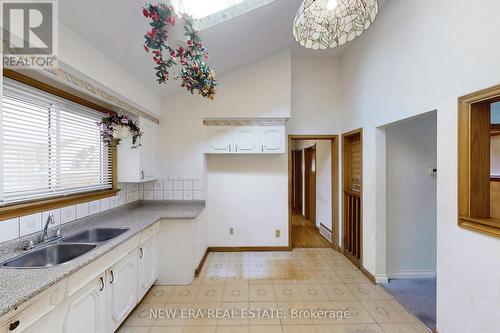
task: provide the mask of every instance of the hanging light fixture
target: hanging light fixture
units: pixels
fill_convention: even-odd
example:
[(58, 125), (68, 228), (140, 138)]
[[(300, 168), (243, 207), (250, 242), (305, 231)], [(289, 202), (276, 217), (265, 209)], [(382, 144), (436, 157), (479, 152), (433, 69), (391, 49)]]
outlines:
[(368, 29), (378, 13), (378, 0), (304, 0), (295, 18), (293, 28), (293, 34), (296, 41), (304, 47), (316, 50), (321, 49), (334, 48), (354, 39)]

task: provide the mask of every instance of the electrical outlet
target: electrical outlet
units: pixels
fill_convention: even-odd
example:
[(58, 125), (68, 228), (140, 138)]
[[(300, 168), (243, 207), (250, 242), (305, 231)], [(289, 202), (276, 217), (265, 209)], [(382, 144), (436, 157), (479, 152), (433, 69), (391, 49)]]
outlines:
[(275, 232), (275, 234), (276, 238), (280, 238), (281, 232), (280, 228), (279, 230), (278, 228)]
[(229, 228), (229, 234), (232, 235), (234, 234), (234, 228)]

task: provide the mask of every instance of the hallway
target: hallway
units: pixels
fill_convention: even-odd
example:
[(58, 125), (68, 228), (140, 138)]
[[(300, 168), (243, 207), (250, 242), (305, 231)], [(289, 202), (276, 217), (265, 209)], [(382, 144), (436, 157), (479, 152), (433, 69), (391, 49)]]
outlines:
[[(409, 333), (428, 333), (429, 331), (379, 286), (373, 284), (343, 255), (331, 249), (295, 249), (289, 252), (256, 252), (210, 253), (199, 277), (190, 286), (154, 286), (141, 303), (121, 327), (120, 333), (200, 332), (213, 333), (261, 333), (325, 333), (329, 332), (388, 333), (402, 332)], [(299, 310), (305, 313), (316, 309), (342, 311), (349, 311), (350, 315), (343, 318), (292, 317), (292, 311)], [(255, 310), (278, 309), (283, 312), (281, 316), (259, 316), (251, 319), (247, 316), (249, 309)], [(151, 318), (150, 309), (179, 309), (171, 318)], [(231, 317), (218, 318), (207, 315), (214, 309), (232, 309)], [(185, 309), (201, 310), (202, 316), (183, 318), (180, 311)]]
[(314, 223), (306, 219), (301, 215), (293, 213), (292, 218), (292, 244), (293, 248), (331, 248), (332, 244), (327, 241), (324, 237), (320, 235), (318, 230), (314, 224)]

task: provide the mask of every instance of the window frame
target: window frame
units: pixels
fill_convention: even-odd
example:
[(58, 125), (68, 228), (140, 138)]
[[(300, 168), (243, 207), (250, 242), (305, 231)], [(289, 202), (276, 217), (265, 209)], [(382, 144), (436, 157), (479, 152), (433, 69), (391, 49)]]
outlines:
[[(490, 185), (491, 179), (489, 157), (490, 159), (489, 143), (487, 152), (481, 150), (479, 141), (491, 140), (490, 131), (486, 132), (475, 129), (476, 121), (482, 122), (481, 127), (487, 120), (477, 113), (488, 104), (500, 101), (500, 85), (492, 87), (463, 96), (458, 99), (458, 219), (458, 226), (473, 231), (500, 238), (500, 219), (490, 218)], [(470, 160), (483, 159), (480, 163), (473, 165)], [(486, 169), (485, 160), (487, 160), (488, 174), (486, 178)], [(483, 186), (487, 178), (488, 186)], [(487, 121), (490, 125), (491, 118)], [(470, 170), (474, 169), (474, 173)]]
[[(116, 149), (111, 149), (112, 187), (111, 189), (93, 191), (45, 198), (19, 203), (15, 203), (0, 207), (0, 221), (27, 215), (34, 213), (92, 201), (114, 196), (120, 191), (117, 187), (117, 166), (116, 168), (117, 154)], [(84, 106), (105, 114), (115, 113), (111, 110), (65, 91), (25, 75), (12, 70), (4, 69), (3, 76), (57, 96)]]

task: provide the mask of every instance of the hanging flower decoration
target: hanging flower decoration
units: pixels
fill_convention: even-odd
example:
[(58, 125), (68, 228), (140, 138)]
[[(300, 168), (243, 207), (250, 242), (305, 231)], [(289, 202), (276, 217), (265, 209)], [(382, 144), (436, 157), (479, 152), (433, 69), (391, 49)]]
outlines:
[[(156, 65), (154, 68), (156, 72), (156, 79), (159, 84), (164, 84), (172, 78), (182, 80), (181, 86), (186, 88), (192, 95), (195, 91), (204, 97), (214, 100), (216, 83), (215, 73), (203, 60), (208, 58), (208, 53), (201, 40), (198, 33), (194, 28), (194, 21), (192, 17), (186, 14), (181, 14), (180, 18), (184, 23), (184, 35), (186, 38), (186, 45), (175, 48), (168, 43), (169, 29), (175, 26), (179, 18), (177, 15), (173, 6), (166, 4), (148, 4), (143, 9), (143, 15), (151, 20), (149, 24), (152, 28), (145, 34), (145, 39), (144, 50), (152, 55), (153, 60)], [(180, 72), (176, 75), (171, 76), (171, 71), (173, 66), (180, 66)]]
[(122, 138), (117, 135), (117, 132), (123, 129), (123, 128), (128, 129), (128, 133), (132, 135), (132, 148), (136, 148), (142, 145), (137, 141), (142, 137), (143, 133), (136, 123), (132, 118), (127, 115), (120, 115), (113, 113), (102, 118), (101, 121), (96, 123), (101, 129), (101, 136), (105, 144), (109, 146), (115, 146), (119, 144)]

